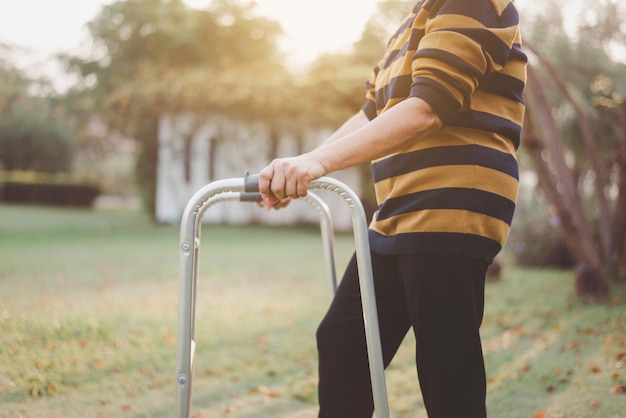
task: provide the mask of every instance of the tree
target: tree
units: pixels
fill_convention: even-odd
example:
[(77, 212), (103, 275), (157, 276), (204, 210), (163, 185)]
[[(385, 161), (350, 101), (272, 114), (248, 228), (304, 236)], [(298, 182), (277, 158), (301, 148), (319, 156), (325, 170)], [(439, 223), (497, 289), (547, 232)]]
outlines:
[(617, 275), (618, 279), (623, 282), (626, 281), (626, 101), (622, 101), (620, 108), (620, 117), (622, 136), (623, 140), (616, 153), (616, 164), (618, 197), (615, 207), (615, 248)]
[[(377, 10), (365, 26), (360, 38), (347, 53), (325, 54), (320, 57), (310, 66), (301, 96), (305, 98), (306, 109), (315, 124), (332, 125), (336, 126), (362, 107), (365, 99), (365, 83), (370, 76), (374, 67), (382, 57), (388, 39), (400, 20), (407, 15), (414, 3), (410, 1), (400, 0), (386, 0), (378, 3)], [(369, 217), (377, 208), (373, 186), (371, 166), (368, 162), (359, 166), (361, 181), (360, 194)]]
[(374, 67), (381, 58), (385, 50), (385, 46), (391, 34), (403, 17), (407, 15), (414, 2), (403, 0), (386, 0), (378, 3), (377, 10), (372, 17), (366, 24), (360, 38), (347, 53), (324, 54), (315, 61), (309, 69), (305, 96), (313, 108), (324, 109), (317, 117), (326, 122), (340, 123), (357, 110), (363, 105), (365, 96), (364, 86)]
[(282, 30), (274, 21), (254, 16), (254, 3), (241, 4), (228, 0), (215, 0), (209, 10), (199, 10), (187, 7), (182, 0), (123, 0), (105, 6), (88, 27), (94, 43), (94, 55), (87, 57), (65, 57), (69, 67), (81, 74), (82, 84), (71, 94), (91, 97), (98, 114), (110, 127), (136, 139), (140, 147), (137, 169), (138, 181), (149, 213), (154, 214), (159, 119), (167, 113), (186, 112), (221, 112), (248, 118), (267, 118), (277, 111), (278, 99), (274, 93), (287, 84), (288, 74), (284, 68), (275, 42)]
[(30, 80), (22, 71), (11, 64), (10, 56), (11, 48), (0, 44), (0, 169), (11, 171), (18, 170), (31, 170), (43, 172), (67, 172), (71, 170), (75, 148), (74, 135), (65, 120), (57, 117), (54, 106), (48, 98), (32, 96), (29, 92), (30, 88), (41, 82), (37, 80)]
[[(577, 272), (577, 292), (582, 299), (605, 299), (609, 294), (610, 276), (614, 270), (616, 256), (620, 265), (625, 263), (616, 246), (625, 233), (624, 227), (616, 221), (624, 216), (618, 211), (625, 198), (617, 184), (618, 178), (626, 176), (622, 166), (615, 158), (615, 152), (624, 138), (620, 138), (618, 112), (626, 88), (620, 75), (625, 73), (625, 66), (612, 58), (610, 47), (613, 41), (625, 39), (618, 16), (626, 15), (617, 2), (606, 0), (598, 7), (594, 8), (594, 25), (582, 19), (576, 35), (569, 35), (563, 25), (560, 4), (551, 4), (552, 12), (533, 17), (534, 26), (527, 46), (532, 64), (529, 68), (527, 90), (528, 109), (523, 134), (523, 143), (535, 166), (540, 186), (556, 209), (561, 223), (561, 229), (569, 248), (579, 265)], [(614, 230), (616, 224), (620, 229)]]

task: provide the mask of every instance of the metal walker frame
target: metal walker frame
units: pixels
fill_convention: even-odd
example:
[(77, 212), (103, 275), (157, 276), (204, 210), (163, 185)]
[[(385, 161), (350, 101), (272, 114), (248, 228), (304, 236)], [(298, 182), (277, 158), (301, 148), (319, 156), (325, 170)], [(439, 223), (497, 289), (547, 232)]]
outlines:
[[(203, 214), (210, 206), (227, 201), (259, 201), (258, 186), (258, 175), (251, 176), (246, 173), (245, 177), (221, 180), (210, 183), (196, 192), (187, 204), (181, 220), (179, 253), (180, 257), (179, 306), (177, 346), (176, 395), (176, 418), (189, 418), (191, 406), (191, 390), (193, 365), (195, 350), (195, 320), (196, 290), (201, 227)], [(308, 184), (310, 189), (318, 189), (332, 191), (342, 198), (350, 210), (352, 220), (358, 271), (370, 372), (376, 418), (389, 418), (389, 412), (376, 304), (374, 290), (372, 266), (365, 213), (358, 196), (342, 182), (330, 177), (323, 177)], [(332, 224), (328, 207), (318, 195), (310, 192), (303, 200), (315, 208), (320, 216), (320, 224), (323, 241), (327, 272), (329, 276), (331, 292), (334, 293), (337, 285), (334, 256)]]

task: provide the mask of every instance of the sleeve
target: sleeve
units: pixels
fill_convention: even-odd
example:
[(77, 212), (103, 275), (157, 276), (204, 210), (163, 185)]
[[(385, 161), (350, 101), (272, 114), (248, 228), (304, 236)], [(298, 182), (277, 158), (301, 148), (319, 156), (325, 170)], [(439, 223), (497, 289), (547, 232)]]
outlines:
[(424, 25), (424, 35), (413, 58), (411, 96), (421, 98), (430, 104), (445, 124), (457, 114), (470, 108), (472, 95), (485, 75), (502, 69), (508, 60), (515, 41), (519, 36), (519, 20), (517, 12), (510, 0), (451, 0), (439, 1), (435, 0)]
[(369, 80), (365, 84), (365, 102), (361, 108), (364, 112), (370, 121), (377, 116), (377, 109), (375, 91), (375, 86), (376, 78), (378, 74), (380, 66), (378, 65), (373, 69)]

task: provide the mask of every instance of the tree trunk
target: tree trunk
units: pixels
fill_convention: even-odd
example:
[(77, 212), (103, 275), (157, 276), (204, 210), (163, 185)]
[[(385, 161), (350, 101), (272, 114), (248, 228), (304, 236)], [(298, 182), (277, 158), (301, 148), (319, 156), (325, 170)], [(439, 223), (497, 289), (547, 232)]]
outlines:
[(600, 228), (600, 237), (603, 253), (603, 259), (608, 259), (611, 255), (611, 218), (609, 208), (608, 199), (606, 193), (608, 183), (597, 153), (596, 144), (590, 122), (583, 108), (581, 108), (573, 96), (564, 79), (559, 75), (557, 70), (538, 52), (527, 45), (527, 48), (531, 49), (547, 72), (554, 84), (572, 107), (575, 113), (587, 159), (594, 174), (594, 180), (595, 192), (599, 211), (598, 216)]
[(600, 251), (595, 244), (590, 226), (584, 215), (574, 175), (566, 163), (560, 145), (559, 134), (543, 89), (533, 70), (529, 67), (528, 74), (527, 92), (532, 100), (532, 106), (529, 105), (523, 133), (523, 142), (532, 158), (541, 183), (550, 201), (556, 208), (560, 221), (560, 228), (568, 247), (578, 262), (576, 288), (578, 296), (583, 300), (605, 300), (609, 294), (608, 280), (603, 268), (603, 259)]
[[(570, 211), (567, 203), (559, 189), (555, 175), (548, 162), (544, 157), (545, 146), (541, 142), (538, 136), (533, 118), (531, 112), (527, 112), (523, 132), (523, 143), (532, 160), (541, 188), (546, 195), (548, 199), (554, 206), (559, 217), (560, 230), (564, 237), (568, 248), (574, 257), (579, 263), (585, 259), (586, 249), (579, 237), (580, 235), (577, 231), (576, 224)], [(585, 264), (593, 263), (591, 260)]]
[(615, 213), (615, 242), (617, 275), (617, 279), (622, 282), (626, 281), (626, 101), (622, 101), (620, 108), (620, 118), (622, 130), (622, 141), (621, 146), (618, 150), (617, 159), (618, 185), (618, 195)]
[[(584, 264), (598, 266), (602, 264), (600, 255), (594, 243), (591, 230), (584, 216), (574, 175), (566, 163), (560, 145), (558, 129), (551, 115), (551, 110), (544, 93), (543, 89), (535, 75), (533, 70), (529, 68), (527, 85), (533, 106), (529, 106), (529, 121), (532, 127), (529, 131), (533, 131), (536, 137), (534, 141), (540, 150), (537, 156), (548, 165), (539, 175), (543, 182), (551, 185), (552, 196), (550, 200), (556, 206), (562, 221), (567, 219), (569, 224), (565, 232), (575, 238), (570, 244), (576, 247), (573, 255), (580, 261), (584, 261)], [(543, 142), (539, 140), (539, 131), (541, 137)]]
[(152, 221), (156, 221), (156, 192), (158, 157), (158, 118), (153, 115), (148, 115), (136, 132), (135, 135), (140, 147), (137, 157), (136, 168), (137, 181), (140, 189), (142, 201), (145, 209), (150, 216)]

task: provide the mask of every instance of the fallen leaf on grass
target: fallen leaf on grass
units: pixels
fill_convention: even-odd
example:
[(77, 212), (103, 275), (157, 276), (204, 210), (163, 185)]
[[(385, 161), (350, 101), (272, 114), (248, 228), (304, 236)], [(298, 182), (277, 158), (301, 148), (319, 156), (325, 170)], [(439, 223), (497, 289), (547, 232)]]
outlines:
[(266, 386), (264, 385), (260, 385), (257, 390), (261, 394), (267, 398), (275, 398), (279, 396), (279, 394), (277, 391), (271, 390)]
[(534, 418), (565, 418), (564, 415), (563, 415), (559, 413), (553, 413), (548, 416), (543, 412), (537, 412), (536, 414), (535, 412)]
[(591, 362), (588, 366), (589, 369), (592, 373), (597, 374), (601, 372), (602, 370), (596, 365), (592, 363)]
[(614, 394), (616, 394), (621, 395), (626, 394), (626, 385), (620, 384), (621, 385), (617, 385), (614, 389)]
[(168, 331), (163, 334), (163, 338), (166, 342), (170, 343), (174, 342), (175, 338), (175, 334), (170, 331)]
[(160, 379), (162, 380), (157, 380), (149, 382), (147, 385), (148, 389), (155, 389), (163, 387), (168, 385), (170, 380), (168, 379)]
[(588, 404), (588, 407), (592, 409), (596, 409), (600, 406), (598, 402), (594, 401), (593, 401)]

